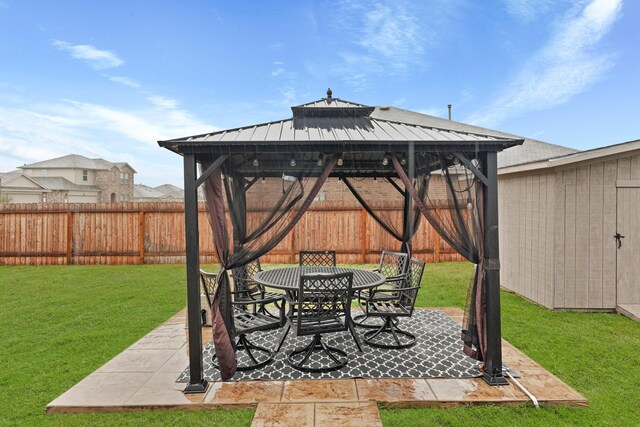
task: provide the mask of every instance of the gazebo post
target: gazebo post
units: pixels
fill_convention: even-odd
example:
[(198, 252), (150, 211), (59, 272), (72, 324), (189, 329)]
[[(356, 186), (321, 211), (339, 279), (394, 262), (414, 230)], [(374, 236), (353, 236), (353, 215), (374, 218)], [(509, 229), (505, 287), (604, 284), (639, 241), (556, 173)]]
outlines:
[(504, 385), (508, 384), (502, 373), (501, 323), (500, 306), (500, 289), (498, 215), (497, 151), (484, 153), (481, 157), (481, 168), (487, 176), (487, 183), (484, 187), (484, 244), (486, 300), (486, 314), (487, 348), (484, 360), (485, 364), (484, 380), (491, 385)]
[(185, 223), (187, 290), (187, 302), (189, 365), (189, 382), (183, 393), (204, 393), (207, 389), (207, 382), (203, 377), (202, 343), (200, 281), (199, 274), (199, 242), (198, 219), (197, 188), (197, 176), (195, 155), (186, 152), (183, 156), (184, 168), (184, 183)]

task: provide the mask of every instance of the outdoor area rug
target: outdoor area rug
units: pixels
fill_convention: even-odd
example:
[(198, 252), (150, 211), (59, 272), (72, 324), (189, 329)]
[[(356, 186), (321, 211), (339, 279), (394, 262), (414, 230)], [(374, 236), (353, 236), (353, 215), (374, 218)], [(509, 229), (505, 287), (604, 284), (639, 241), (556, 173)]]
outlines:
[[(339, 370), (323, 373), (302, 372), (289, 366), (285, 357), (292, 349), (303, 347), (311, 341), (312, 336), (296, 337), (294, 328), (290, 331), (282, 348), (275, 356), (272, 363), (260, 369), (236, 373), (232, 380), (279, 380), (336, 378), (468, 378), (481, 376), (478, 368), (479, 362), (467, 357), (462, 351), (462, 342), (460, 338), (461, 327), (440, 310), (414, 310), (412, 318), (400, 318), (400, 328), (416, 335), (418, 341), (411, 348), (397, 350), (373, 348), (362, 342), (363, 353), (359, 353), (352, 337), (348, 331), (323, 335), (322, 339), (330, 346), (342, 349), (349, 355), (348, 365)], [(211, 360), (214, 350), (213, 342), (209, 342), (204, 349), (203, 354), (204, 378), (210, 381), (220, 381), (219, 370), (212, 365)], [(247, 336), (255, 344), (269, 348), (274, 348), (282, 329), (253, 333)], [(188, 382), (188, 368), (178, 377), (177, 382)], [(329, 363), (329, 357), (317, 359), (317, 366)], [(243, 357), (249, 357), (241, 351), (238, 364), (245, 364)], [(370, 329), (355, 328), (359, 335)], [(361, 313), (357, 310), (353, 310), (352, 317)]]

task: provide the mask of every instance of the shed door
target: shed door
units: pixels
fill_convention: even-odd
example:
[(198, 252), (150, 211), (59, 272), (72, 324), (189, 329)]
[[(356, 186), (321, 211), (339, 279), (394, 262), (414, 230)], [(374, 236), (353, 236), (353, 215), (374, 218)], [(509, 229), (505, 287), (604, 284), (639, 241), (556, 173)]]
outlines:
[(640, 187), (617, 187), (617, 233), (622, 236), (617, 253), (617, 304), (640, 304)]

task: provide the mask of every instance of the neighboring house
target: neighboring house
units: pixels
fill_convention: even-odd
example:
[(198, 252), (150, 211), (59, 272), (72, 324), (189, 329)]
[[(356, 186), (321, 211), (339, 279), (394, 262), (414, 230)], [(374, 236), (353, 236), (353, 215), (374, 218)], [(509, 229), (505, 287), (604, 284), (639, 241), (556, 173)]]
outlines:
[(178, 187), (168, 184), (155, 187), (151, 187), (143, 184), (134, 184), (134, 201), (138, 202), (153, 201), (183, 201), (184, 197), (184, 191)]
[[(129, 201), (133, 199), (134, 176), (136, 172), (128, 163), (114, 163), (101, 159), (92, 159), (79, 155), (74, 154), (21, 166), (22, 176), (36, 184), (35, 188), (40, 186), (40, 202), (87, 202), (100, 203)], [(10, 193), (3, 182), (4, 192), (16, 203), (28, 201), (25, 194)], [(22, 178), (22, 183), (26, 185), (27, 181)]]
[(31, 178), (23, 175), (22, 171), (14, 171), (6, 173), (0, 173), (0, 203), (39, 203), (47, 200), (51, 190), (46, 188)]

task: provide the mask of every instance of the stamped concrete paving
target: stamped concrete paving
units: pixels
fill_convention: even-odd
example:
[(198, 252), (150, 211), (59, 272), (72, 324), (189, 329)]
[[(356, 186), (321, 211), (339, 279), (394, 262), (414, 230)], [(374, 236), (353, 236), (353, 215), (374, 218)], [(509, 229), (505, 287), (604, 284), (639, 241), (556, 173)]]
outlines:
[[(188, 364), (187, 337), (184, 327), (186, 313), (182, 311), (154, 330), (53, 401), (46, 408), (47, 413), (102, 412), (149, 410), (256, 408), (253, 426), (288, 425), (302, 426), (325, 425), (370, 426), (381, 425), (376, 403), (396, 408), (493, 404), (498, 405), (527, 405), (531, 402), (517, 386), (490, 387), (482, 379), (365, 379), (217, 382), (211, 383), (206, 393), (185, 395), (181, 392), (185, 385), (174, 381)], [(503, 361), (520, 374), (519, 381), (545, 406), (585, 406), (589, 403), (584, 397), (507, 342), (503, 340)], [(462, 310), (455, 308), (440, 309), (458, 323), (462, 322)], [(211, 328), (203, 328), (203, 345), (211, 339)]]

